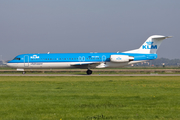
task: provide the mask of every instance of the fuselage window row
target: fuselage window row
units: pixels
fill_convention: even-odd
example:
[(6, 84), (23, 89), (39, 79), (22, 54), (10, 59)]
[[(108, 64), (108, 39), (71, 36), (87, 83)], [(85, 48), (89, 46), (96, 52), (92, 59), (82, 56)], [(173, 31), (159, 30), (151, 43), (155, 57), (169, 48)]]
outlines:
[[(59, 60), (85, 60), (85, 58), (78, 58), (80, 59), (76, 58), (59, 58)], [(39, 59), (31, 59), (32, 61), (37, 60), (58, 60), (58, 58), (43, 58)], [(102, 58), (100, 58), (86, 58), (86, 60), (98, 60)], [(16, 58), (15, 60), (20, 60), (20, 58)]]

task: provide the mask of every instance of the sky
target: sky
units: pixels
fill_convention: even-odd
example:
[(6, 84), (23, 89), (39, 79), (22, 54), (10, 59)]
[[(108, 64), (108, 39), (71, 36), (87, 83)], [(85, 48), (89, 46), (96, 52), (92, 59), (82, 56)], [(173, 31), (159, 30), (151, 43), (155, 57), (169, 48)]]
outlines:
[(158, 58), (162, 58), (162, 57), (170, 59), (180, 58), (180, 53), (179, 55), (180, 47), (179, 48), (180, 40), (180, 0), (0, 0), (0, 53), (4, 60), (10, 60), (19, 54), (30, 53), (45, 53), (49, 52), (54, 53), (74, 53), (105, 52), (115, 52), (119, 51), (121, 52), (139, 48), (149, 36), (156, 35), (173, 36), (173, 38), (165, 39), (157, 52)]

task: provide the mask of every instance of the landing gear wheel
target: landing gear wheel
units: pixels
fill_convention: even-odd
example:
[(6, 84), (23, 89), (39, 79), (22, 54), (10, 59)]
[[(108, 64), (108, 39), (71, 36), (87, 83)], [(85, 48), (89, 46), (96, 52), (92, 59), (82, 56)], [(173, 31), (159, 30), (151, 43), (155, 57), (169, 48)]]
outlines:
[(92, 71), (91, 70), (87, 70), (86, 74), (87, 72), (87, 75), (91, 75), (92, 73)]
[(27, 72), (23, 71), (22, 74), (25, 74)]

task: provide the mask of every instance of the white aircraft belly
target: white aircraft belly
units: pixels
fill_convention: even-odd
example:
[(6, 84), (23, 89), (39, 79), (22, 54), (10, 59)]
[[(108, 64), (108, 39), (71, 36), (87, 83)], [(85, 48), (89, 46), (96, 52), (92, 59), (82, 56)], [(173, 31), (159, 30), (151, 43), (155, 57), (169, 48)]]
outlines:
[(32, 68), (67, 68), (72, 66), (70, 64), (72, 63), (68, 62), (56, 62), (46, 63), (48, 62), (44, 63), (43, 62), (41, 63), (25, 63), (27, 64), (21, 63), (8, 63), (8, 65), (14, 68), (27, 68), (25, 69)]
[(29, 63), (29, 68), (66, 68), (71, 67), (69, 62), (54, 62), (56, 63), (53, 62), (51, 63)]
[[(25, 69), (31, 69), (36, 68), (34, 69), (45, 68), (67, 68), (74, 67), (71, 65), (78, 64), (83, 64), (83, 62), (44, 62), (46, 63), (40, 62), (42, 63), (36, 62), (38, 63), (25, 63), (27, 64), (23, 63), (8, 63), (9, 65), (10, 66), (14, 68)], [(136, 63), (141, 61), (134, 62), (136, 61), (133, 61), (131, 62), (116, 63), (110, 62), (106, 62), (105, 66), (103, 68), (107, 67), (111, 68), (112, 67), (118, 67), (127, 66), (125, 65)]]

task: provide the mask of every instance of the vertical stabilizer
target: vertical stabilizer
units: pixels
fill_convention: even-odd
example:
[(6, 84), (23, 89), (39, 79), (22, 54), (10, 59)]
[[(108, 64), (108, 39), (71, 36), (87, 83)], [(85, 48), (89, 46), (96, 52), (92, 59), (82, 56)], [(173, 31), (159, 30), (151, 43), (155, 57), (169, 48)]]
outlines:
[(128, 51), (123, 53), (140, 53), (151, 54), (156, 53), (156, 52), (160, 46), (163, 40), (167, 38), (169, 38), (172, 36), (168, 36), (156, 35), (152, 35), (154, 36), (150, 36), (142, 45), (139, 49)]

